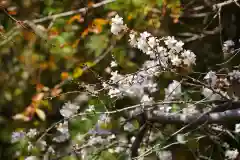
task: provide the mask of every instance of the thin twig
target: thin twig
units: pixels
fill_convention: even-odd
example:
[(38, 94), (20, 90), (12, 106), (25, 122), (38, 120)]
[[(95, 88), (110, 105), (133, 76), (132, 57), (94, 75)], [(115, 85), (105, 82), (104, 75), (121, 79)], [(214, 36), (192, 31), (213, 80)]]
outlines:
[(223, 7), (224, 6), (228, 5), (232, 3), (236, 3), (240, 0), (229, 0), (213, 5), (213, 9), (215, 10)]
[(32, 22), (37, 23), (42, 23), (42, 22), (50, 20), (55, 19), (62, 17), (70, 16), (78, 13), (82, 13), (86, 12), (89, 8), (97, 8), (110, 3), (114, 2), (116, 0), (107, 0), (94, 4), (90, 7), (86, 7), (76, 10), (65, 12), (57, 14), (52, 15), (45, 17), (33, 20)]

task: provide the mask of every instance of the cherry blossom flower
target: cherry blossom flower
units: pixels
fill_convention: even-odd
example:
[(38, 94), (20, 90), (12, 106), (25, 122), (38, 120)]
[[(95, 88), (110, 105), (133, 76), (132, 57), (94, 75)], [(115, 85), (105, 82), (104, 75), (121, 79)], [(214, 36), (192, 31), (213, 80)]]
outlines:
[(124, 28), (123, 22), (123, 18), (118, 15), (116, 15), (113, 19), (112, 17), (111, 31), (113, 34), (118, 35)]
[(226, 150), (225, 155), (225, 157), (229, 159), (229, 160), (233, 160), (237, 158), (235, 157), (237, 157), (239, 153), (237, 149), (233, 149), (235, 150)]
[(69, 102), (67, 103), (65, 103), (60, 111), (60, 113), (63, 117), (68, 118), (70, 117), (76, 113), (77, 113), (77, 112), (80, 107), (76, 105)]

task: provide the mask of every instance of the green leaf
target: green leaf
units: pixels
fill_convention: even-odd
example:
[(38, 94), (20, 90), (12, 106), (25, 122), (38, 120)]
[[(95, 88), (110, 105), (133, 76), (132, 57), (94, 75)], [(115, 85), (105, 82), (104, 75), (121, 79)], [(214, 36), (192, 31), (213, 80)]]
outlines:
[(175, 104), (173, 104), (171, 110), (171, 112), (176, 112), (180, 111), (180, 109), (179, 105)]
[(117, 159), (112, 153), (105, 151), (104, 150), (101, 154), (100, 160), (117, 160)]
[(67, 46), (63, 47), (62, 51), (64, 55), (72, 55), (70, 54), (74, 53), (74, 51), (72, 47), (70, 46)]
[(160, 7), (162, 7), (163, 3), (163, 0), (156, 0), (157, 5)]
[(105, 47), (106, 49), (109, 41), (109, 37), (108, 39), (107, 35), (94, 35), (92, 36), (91, 36), (87, 44), (86, 45), (86, 46), (90, 51), (95, 53), (95, 56), (98, 56), (104, 51)]
[(73, 78), (79, 78), (83, 73), (83, 69), (79, 67), (78, 67), (74, 69), (73, 74)]
[(48, 6), (49, 6), (53, 4), (54, 0), (44, 0), (44, 4)]

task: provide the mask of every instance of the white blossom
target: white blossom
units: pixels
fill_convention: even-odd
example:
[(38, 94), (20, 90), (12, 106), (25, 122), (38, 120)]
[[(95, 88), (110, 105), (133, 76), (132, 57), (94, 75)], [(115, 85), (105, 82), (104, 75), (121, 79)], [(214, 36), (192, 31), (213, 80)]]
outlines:
[(135, 140), (137, 138), (134, 136), (132, 136), (130, 140), (132, 144)]
[(88, 156), (89, 154), (87, 149), (81, 149), (80, 154), (81, 152), (81, 159), (83, 160), (87, 160), (88, 158)]
[(174, 47), (177, 42), (177, 40), (173, 37), (168, 36), (167, 38), (166, 36), (166, 39), (164, 41), (168, 48), (171, 49)]
[(110, 123), (111, 121), (111, 117), (109, 115), (105, 114), (101, 114), (98, 121), (99, 124), (104, 123)]
[(117, 153), (123, 152), (124, 150), (124, 148), (119, 146), (117, 146), (114, 151)]
[(188, 66), (193, 65), (191, 64), (195, 64), (196, 59), (196, 55), (192, 52), (188, 50), (184, 50), (181, 55), (183, 58), (183, 63)]
[(138, 49), (140, 49), (143, 53), (147, 53), (149, 48), (149, 44), (147, 43), (147, 39), (150, 35), (150, 33), (146, 32), (142, 32), (144, 33), (140, 33), (140, 38), (139, 36), (137, 45)]
[(110, 153), (114, 153), (115, 151), (111, 148), (109, 148), (108, 151)]
[(161, 115), (163, 113), (169, 113), (171, 111), (172, 107), (173, 106), (167, 105), (160, 105), (156, 108), (157, 109), (152, 112), (157, 115)]
[(31, 151), (34, 147), (34, 146), (29, 140), (27, 148), (28, 152), (32, 152)]
[(129, 35), (129, 42), (132, 47), (137, 47), (137, 42), (138, 44), (136, 33), (132, 31), (131, 31)]
[(116, 61), (111, 61), (110, 67), (111, 66), (112, 67), (116, 67), (118, 64), (117, 65)]
[(108, 142), (109, 141), (110, 141), (116, 138), (117, 137), (113, 134), (107, 137)]
[(59, 132), (57, 136), (53, 138), (53, 141), (60, 143), (65, 141), (69, 139), (70, 137), (68, 126), (68, 121), (64, 121), (63, 123), (60, 123), (58, 127), (57, 128), (57, 129)]
[(196, 108), (196, 106), (191, 104), (188, 105), (188, 106), (182, 109), (183, 113), (183, 114), (188, 115), (194, 115), (195, 113), (195, 115), (200, 113)]
[(112, 21), (111, 28), (111, 32), (116, 35), (117, 35), (124, 29), (123, 18), (118, 15), (115, 16), (115, 17), (111, 19)]
[(165, 89), (165, 99), (172, 99), (180, 97), (182, 93), (181, 88), (181, 83), (175, 80), (172, 80), (174, 81), (170, 84), (169, 85), (167, 89)]
[(225, 157), (229, 159), (229, 160), (233, 160), (237, 158), (235, 157), (237, 157), (239, 153), (237, 149), (233, 149), (235, 150), (226, 150), (225, 153)]
[(29, 156), (24, 159), (26, 160), (39, 160), (38, 157), (34, 156)]
[(235, 125), (235, 132), (238, 133), (240, 132), (240, 123), (236, 124)]
[(207, 88), (204, 87), (202, 91), (202, 94), (207, 98), (210, 100), (220, 100), (221, 98), (222, 97), (218, 94), (214, 93), (213, 92), (211, 89)]
[(172, 48), (178, 53), (184, 49), (182, 48), (184, 44), (182, 41), (178, 41), (177, 43), (176, 41), (175, 47)]
[(30, 129), (27, 133), (27, 137), (32, 138), (34, 138), (38, 133), (37, 129)]
[(227, 143), (225, 142), (221, 145), (225, 148), (227, 149), (231, 146)]
[[(106, 67), (104, 71), (109, 74), (110, 74), (112, 70), (111, 67)], [(103, 83), (104, 83), (104, 82), (103, 81)]]
[(150, 37), (148, 40), (148, 45), (152, 48), (150, 49), (155, 49), (153, 48), (157, 47), (158, 43), (158, 41), (156, 37)]
[(95, 111), (95, 106), (93, 105), (89, 105), (87, 109), (86, 108), (86, 112), (91, 112)]
[(105, 142), (105, 138), (104, 140), (101, 136), (97, 136), (95, 137), (91, 136), (88, 141), (89, 146), (90, 145), (101, 144)]
[(236, 70), (231, 71), (233, 72), (228, 73), (228, 74), (230, 78), (230, 80), (238, 80), (240, 83), (240, 71)]
[(153, 98), (151, 97), (148, 96), (150, 95), (144, 94), (143, 97), (142, 97), (140, 102), (144, 104), (148, 104), (152, 102), (153, 102)]
[(127, 122), (124, 126), (124, 131), (127, 131), (131, 132), (135, 130), (135, 128), (132, 123)]
[(37, 147), (42, 151), (44, 151), (45, 150), (47, 145), (46, 141), (42, 140), (41, 140), (37, 142)]
[(234, 46), (235, 44), (232, 40), (228, 40), (226, 41), (225, 41), (223, 45), (225, 47), (229, 47), (227, 48)]
[(49, 146), (47, 150), (48, 153), (55, 154), (55, 151), (53, 147), (51, 146)]
[(181, 144), (185, 144), (186, 143), (185, 136), (182, 134), (177, 134), (176, 138), (179, 143)]
[(75, 114), (76, 112), (77, 114), (77, 112), (80, 107), (72, 103), (68, 102), (69, 103), (65, 103), (60, 111), (60, 113), (63, 117), (68, 118)]
[(217, 79), (216, 73), (212, 71), (209, 71), (205, 77), (203, 78), (208, 81), (208, 82), (213, 88), (215, 86)]
[(182, 58), (181, 60), (178, 55), (174, 55), (171, 59), (172, 64), (178, 67), (179, 66), (180, 66), (182, 62)]
[(171, 151), (159, 151), (157, 154), (160, 159), (163, 160), (172, 160), (172, 155)]

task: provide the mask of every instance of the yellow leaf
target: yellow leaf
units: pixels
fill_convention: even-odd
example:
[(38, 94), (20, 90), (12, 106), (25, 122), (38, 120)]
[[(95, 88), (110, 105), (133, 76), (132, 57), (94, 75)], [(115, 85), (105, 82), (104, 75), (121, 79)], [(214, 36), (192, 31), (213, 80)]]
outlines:
[(93, 24), (96, 25), (104, 25), (108, 23), (108, 20), (103, 19), (99, 18), (95, 18), (97, 19), (94, 19)]
[(78, 15), (74, 15), (76, 16), (71, 17), (67, 23), (70, 24), (71, 24), (75, 21), (77, 20), (79, 22), (83, 22), (83, 19), (80, 14)]
[(43, 121), (45, 121), (46, 117), (45, 113), (40, 109), (37, 108), (36, 111), (37, 116)]
[(89, 68), (94, 66), (95, 64), (92, 62), (86, 62), (82, 65), (89, 67)]
[(77, 78), (81, 76), (83, 73), (83, 72), (82, 68), (78, 67), (76, 69), (75, 67), (73, 74), (73, 78)]

